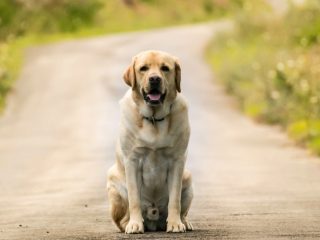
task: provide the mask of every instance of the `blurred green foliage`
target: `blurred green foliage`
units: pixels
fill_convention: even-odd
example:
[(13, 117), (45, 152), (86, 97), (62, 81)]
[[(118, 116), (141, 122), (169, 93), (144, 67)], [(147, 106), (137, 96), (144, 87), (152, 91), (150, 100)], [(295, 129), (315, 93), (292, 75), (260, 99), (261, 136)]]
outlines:
[(64, 0), (44, 0), (40, 1), (34, 0), (1, 0), (0, 3), (0, 111), (4, 104), (6, 95), (9, 91), (14, 80), (17, 78), (22, 61), (22, 52), (24, 48), (37, 42), (40, 36), (54, 33), (67, 32), (75, 32), (94, 23), (97, 12), (102, 5), (99, 1), (79, 0), (72, 1)]
[(101, 4), (97, 1), (88, 1), (78, 0), (74, 1), (60, 0), (41, 1), (21, 0), (1, 0), (0, 5), (1, 20), (0, 25), (0, 38), (3, 39), (25, 35), (29, 32), (49, 33), (52, 32), (70, 32), (75, 31), (84, 26), (87, 26), (93, 23), (96, 14)]
[(114, 32), (138, 30), (142, 29), (203, 21), (222, 16), (237, 10), (241, 4), (242, 0), (200, 0), (196, 1), (190, 0), (164, 0), (160, 1), (152, 0), (0, 0), (0, 110), (4, 103), (5, 97), (12, 85), (13, 81), (17, 78), (22, 61), (23, 49), (34, 44), (68, 38), (81, 37)]
[(237, 97), (244, 112), (250, 116), (260, 121), (279, 124), (286, 128), (290, 136), (302, 145), (307, 145), (314, 152), (320, 155), (320, 41), (320, 2), (316, 0), (306, 0), (304, 5), (298, 7), (292, 5), (284, 17), (276, 16), (269, 7), (262, 1), (247, 1), (248, 6), (235, 17), (236, 25), (236, 31), (231, 34), (222, 35), (212, 42), (208, 48), (208, 57), (220, 79), (225, 86), (227, 91)]

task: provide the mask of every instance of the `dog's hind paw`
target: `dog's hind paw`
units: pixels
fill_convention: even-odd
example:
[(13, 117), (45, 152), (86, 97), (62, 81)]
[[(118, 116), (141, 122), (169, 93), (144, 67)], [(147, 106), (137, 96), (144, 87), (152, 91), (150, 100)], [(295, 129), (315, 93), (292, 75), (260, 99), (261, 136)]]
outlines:
[(185, 226), (187, 231), (193, 231), (194, 230), (193, 226), (191, 222), (187, 220), (183, 220), (182, 222), (183, 222)]

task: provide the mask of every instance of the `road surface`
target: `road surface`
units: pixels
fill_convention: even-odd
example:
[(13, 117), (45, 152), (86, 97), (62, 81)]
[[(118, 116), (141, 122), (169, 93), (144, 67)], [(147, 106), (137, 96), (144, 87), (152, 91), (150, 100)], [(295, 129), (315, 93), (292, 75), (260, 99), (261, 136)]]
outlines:
[[(222, 22), (144, 32), (123, 34), (69, 42), (28, 49), (22, 74), (8, 100), (8, 105), (0, 121), (0, 239), (192, 239), (320, 239), (320, 161), (292, 144), (281, 131), (273, 127), (259, 125), (241, 115), (213, 79), (213, 75), (203, 58), (206, 44), (217, 31), (227, 28), (227, 24)], [(112, 223), (108, 211), (105, 187), (106, 171), (114, 160), (115, 137), (118, 131), (119, 113), (118, 101), (127, 89), (122, 79), (122, 72), (136, 53), (147, 49), (165, 50), (179, 57), (182, 65), (182, 91), (189, 101), (192, 135), (189, 149), (188, 166), (194, 175), (195, 196), (190, 215), (196, 231), (180, 234), (152, 233), (130, 236), (120, 233)]]

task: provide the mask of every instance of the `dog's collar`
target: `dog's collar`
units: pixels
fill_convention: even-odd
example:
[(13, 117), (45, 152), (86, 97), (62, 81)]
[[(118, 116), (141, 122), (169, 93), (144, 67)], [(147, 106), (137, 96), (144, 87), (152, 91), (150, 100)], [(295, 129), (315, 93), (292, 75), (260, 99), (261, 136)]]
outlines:
[(165, 118), (166, 117), (160, 118), (156, 118), (153, 116), (149, 117), (143, 116), (143, 119), (145, 119), (149, 121), (154, 125), (157, 123), (155, 122), (160, 122), (164, 120)]
[[(143, 115), (142, 114), (143, 119), (145, 119), (152, 123), (154, 125), (156, 125), (156, 122), (160, 122), (164, 120), (165, 120), (165, 119), (169, 114), (161, 118), (155, 118), (154, 116), (148, 117), (147, 117)], [(171, 111), (173, 104), (170, 105), (170, 111), (168, 112), (172, 112)]]

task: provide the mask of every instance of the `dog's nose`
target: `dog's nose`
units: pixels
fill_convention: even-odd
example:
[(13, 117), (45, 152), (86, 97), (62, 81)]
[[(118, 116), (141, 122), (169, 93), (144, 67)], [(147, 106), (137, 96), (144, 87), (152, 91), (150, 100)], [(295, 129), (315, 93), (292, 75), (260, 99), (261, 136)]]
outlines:
[(152, 76), (149, 78), (149, 82), (151, 86), (158, 86), (160, 84), (161, 80), (162, 79), (158, 76)]

